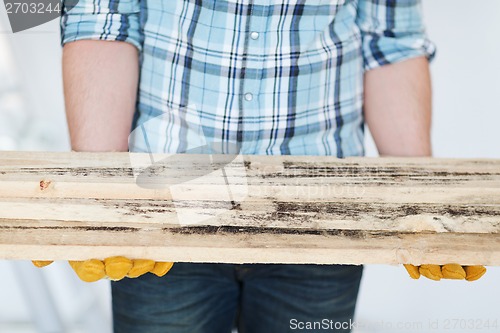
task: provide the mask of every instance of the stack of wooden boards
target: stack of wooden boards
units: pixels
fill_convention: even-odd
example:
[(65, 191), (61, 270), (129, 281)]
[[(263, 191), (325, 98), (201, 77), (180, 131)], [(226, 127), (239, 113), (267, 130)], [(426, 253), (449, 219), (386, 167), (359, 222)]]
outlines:
[(366, 264), (428, 263), (439, 264), (455, 262), (465, 265), (500, 265), (500, 160), (475, 159), (381, 158), (344, 158), (305, 156), (287, 156), (157, 155), (118, 153), (42, 153), (1, 152), (0, 157), (0, 259), (77, 260), (123, 255), (128, 257), (180, 262)]

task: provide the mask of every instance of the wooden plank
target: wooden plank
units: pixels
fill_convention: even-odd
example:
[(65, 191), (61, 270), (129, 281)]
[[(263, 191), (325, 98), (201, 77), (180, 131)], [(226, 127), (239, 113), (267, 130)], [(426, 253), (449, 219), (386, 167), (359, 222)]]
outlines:
[(332, 157), (304, 156), (253, 156), (159, 155), (116, 153), (39, 153), (1, 152), (0, 157), (0, 259), (78, 260), (121, 255), (130, 257), (182, 262), (362, 264), (437, 263), (457, 262), (464, 264), (500, 265), (500, 159), (356, 158), (337, 159)]

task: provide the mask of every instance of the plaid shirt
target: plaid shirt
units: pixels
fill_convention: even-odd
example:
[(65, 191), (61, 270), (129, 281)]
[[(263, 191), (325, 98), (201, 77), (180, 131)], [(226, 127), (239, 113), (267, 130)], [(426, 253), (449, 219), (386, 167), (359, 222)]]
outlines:
[(433, 44), (427, 40), (423, 26), (420, 0), (80, 0), (75, 8), (64, 12), (62, 19), (62, 44), (83, 39), (124, 41), (135, 45), (141, 52), (140, 68), (141, 72), (136, 118), (144, 135), (132, 135), (132, 149), (136, 151), (173, 152), (190, 152), (209, 141), (214, 142), (222, 152), (229, 152), (232, 142), (245, 154), (333, 155), (338, 157), (363, 155), (363, 77), (366, 70), (418, 56), (433, 57), (435, 50)]

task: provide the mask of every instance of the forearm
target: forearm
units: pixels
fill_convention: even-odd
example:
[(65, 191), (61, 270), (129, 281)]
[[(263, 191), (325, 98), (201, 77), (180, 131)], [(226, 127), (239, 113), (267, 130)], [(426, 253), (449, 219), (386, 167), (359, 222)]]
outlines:
[(126, 151), (128, 147), (128, 136), (130, 132), (136, 101), (139, 66), (137, 48), (125, 42), (96, 41), (86, 40), (67, 43), (63, 49), (63, 77), (66, 112), (71, 141), (72, 149), (78, 151)]
[(365, 75), (365, 86), (364, 109), (366, 122), (371, 132), (380, 155), (403, 156), (430, 156), (432, 153), (430, 136), (431, 118), (431, 85), (428, 60), (424, 57), (420, 57), (368, 71)]

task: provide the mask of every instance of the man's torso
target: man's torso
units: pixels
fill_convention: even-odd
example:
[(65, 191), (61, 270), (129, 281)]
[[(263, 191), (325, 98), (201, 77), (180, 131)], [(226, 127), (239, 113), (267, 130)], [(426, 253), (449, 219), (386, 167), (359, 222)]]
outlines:
[(206, 1), (185, 0), (181, 1), (147, 1), (142, 4), (141, 21), (144, 37), (138, 107), (139, 121), (147, 130), (149, 148), (142, 139), (135, 142), (134, 150), (161, 152), (185, 152), (208, 141), (237, 143), (243, 154), (273, 154), (353, 156), (363, 154), (363, 127), (362, 106), (363, 84), (363, 63), (360, 32), (356, 22), (356, 1), (306, 0), (279, 4), (272, 0), (236, 1)]

